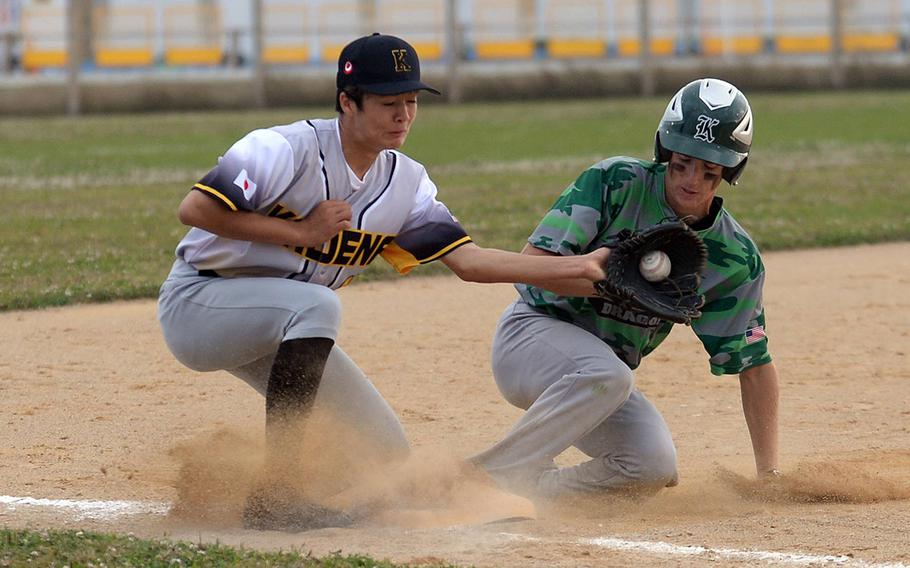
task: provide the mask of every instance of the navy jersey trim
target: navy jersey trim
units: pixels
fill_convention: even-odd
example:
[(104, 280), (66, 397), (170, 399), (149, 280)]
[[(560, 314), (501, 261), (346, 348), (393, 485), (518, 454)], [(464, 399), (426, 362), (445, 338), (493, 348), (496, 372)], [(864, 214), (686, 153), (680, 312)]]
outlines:
[(225, 204), (233, 211), (238, 211), (238, 208), (229, 198), (219, 191), (209, 186), (199, 183), (195, 183), (192, 189), (198, 190), (209, 196), (209, 197)]
[(328, 285), (329, 288), (333, 288), (343, 270), (343, 267), (339, 267), (336, 273), (336, 274), (332, 280)]
[(397, 163), (397, 156), (395, 153), (391, 153), (392, 159), (392, 164), (390, 170), (391, 170), (386, 184), (382, 190), (376, 197), (365, 206), (358, 217), (357, 228), (362, 228), (362, 225), (365, 215), (372, 206), (376, 204), (389, 188), (395, 175)]
[(396, 235), (395, 243), (402, 249), (406, 251), (420, 264), (431, 262), (450, 252), (459, 246), (471, 241), (471, 239), (460, 225), (452, 223), (446, 223), (434, 222), (422, 227), (420, 233), (416, 235), (407, 233)]
[(423, 265), (432, 262), (441, 258), (464, 245), (472, 242), (472, 237), (465, 235), (464, 237), (452, 243), (436, 253), (428, 257), (422, 259), (418, 259), (419, 264)]
[(331, 198), (329, 180), (325, 164), (325, 157), (319, 142), (318, 132), (314, 124), (310, 120), (306, 120), (306, 123), (313, 129), (316, 140), (317, 148), (320, 159), (320, 165), (325, 187), (325, 199), (327, 200)]

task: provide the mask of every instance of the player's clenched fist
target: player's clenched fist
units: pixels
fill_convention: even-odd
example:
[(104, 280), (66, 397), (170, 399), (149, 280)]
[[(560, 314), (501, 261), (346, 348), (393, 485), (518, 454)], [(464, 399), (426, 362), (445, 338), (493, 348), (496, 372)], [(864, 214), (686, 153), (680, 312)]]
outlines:
[(343, 230), (351, 227), (352, 211), (350, 204), (341, 200), (326, 200), (316, 205), (313, 209), (301, 222), (302, 236), (300, 245), (312, 246), (319, 245), (329, 240)]

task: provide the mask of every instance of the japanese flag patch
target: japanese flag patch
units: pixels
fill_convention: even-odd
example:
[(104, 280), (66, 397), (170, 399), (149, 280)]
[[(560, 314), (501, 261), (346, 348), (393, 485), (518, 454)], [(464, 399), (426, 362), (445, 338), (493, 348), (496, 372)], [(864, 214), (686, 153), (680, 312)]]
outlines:
[(243, 191), (244, 195), (247, 199), (251, 198), (255, 194), (257, 187), (256, 183), (251, 180), (248, 175), (246, 169), (242, 169), (235, 179), (233, 183)]

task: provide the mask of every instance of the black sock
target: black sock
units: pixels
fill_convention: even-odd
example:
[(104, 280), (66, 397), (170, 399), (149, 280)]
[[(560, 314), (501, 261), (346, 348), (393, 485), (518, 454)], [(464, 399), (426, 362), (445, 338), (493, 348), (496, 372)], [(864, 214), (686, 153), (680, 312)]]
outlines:
[(287, 425), (295, 422), (304, 416), (312, 407), (323, 373), (327, 359), (334, 344), (333, 339), (323, 338), (303, 338), (284, 341), (280, 345), (270, 372), (266, 395), (266, 421), (267, 427), (280, 424)]

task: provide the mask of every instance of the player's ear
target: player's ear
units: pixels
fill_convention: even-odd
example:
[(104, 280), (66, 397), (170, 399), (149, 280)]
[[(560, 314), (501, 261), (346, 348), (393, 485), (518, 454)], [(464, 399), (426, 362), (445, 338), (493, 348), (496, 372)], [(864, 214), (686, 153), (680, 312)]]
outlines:
[(340, 111), (345, 114), (351, 114), (360, 109), (360, 107), (356, 99), (348, 93), (344, 91), (341, 91), (338, 96), (338, 100)]
[(345, 107), (349, 100), (348, 96), (344, 92), (342, 89), (337, 92), (336, 105), (336, 110), (341, 113), (345, 113)]
[(349, 112), (350, 108), (349, 108), (351, 101), (350, 97), (343, 90), (339, 89), (336, 95), (336, 111), (343, 114)]

